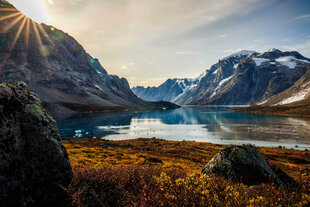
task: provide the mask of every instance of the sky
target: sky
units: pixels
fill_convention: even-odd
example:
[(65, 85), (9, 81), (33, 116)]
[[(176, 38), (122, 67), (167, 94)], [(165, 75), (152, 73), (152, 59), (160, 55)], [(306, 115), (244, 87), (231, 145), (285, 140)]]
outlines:
[(296, 50), (305, 56), (310, 58), (310, 0), (8, 0), (33, 20), (51, 25), (73, 36), (94, 58), (98, 58), (102, 65), (109, 73), (124, 77), (129, 81), (131, 87), (139, 85), (146, 86), (158, 86), (169, 78), (195, 78), (220, 59), (240, 50), (252, 50), (260, 52), (275, 48), (285, 51)]

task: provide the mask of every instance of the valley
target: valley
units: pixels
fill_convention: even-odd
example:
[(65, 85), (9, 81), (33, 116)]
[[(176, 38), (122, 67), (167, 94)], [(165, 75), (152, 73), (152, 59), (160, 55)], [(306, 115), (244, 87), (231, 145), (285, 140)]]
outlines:
[(106, 1), (62, 0), (0, 0), (0, 206), (45, 207), (99, 207), (138, 206), (147, 207), (234, 206), (238, 207), (271, 206), (310, 206), (310, 58), (309, 1), (239, 1), (233, 0), (218, 2), (206, 0), (189, 1), (163, 0), (136, 1), (132, 0)]

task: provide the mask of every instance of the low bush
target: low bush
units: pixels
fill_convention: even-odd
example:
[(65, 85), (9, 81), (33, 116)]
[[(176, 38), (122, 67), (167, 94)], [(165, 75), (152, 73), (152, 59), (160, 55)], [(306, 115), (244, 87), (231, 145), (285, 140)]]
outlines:
[(310, 175), (300, 176), (300, 186), (296, 189), (287, 189), (283, 187), (278, 187), (272, 184), (263, 184), (256, 186), (247, 186), (229, 181), (213, 175), (187, 174), (183, 169), (164, 169), (159, 166), (119, 166), (121, 167), (82, 168), (76, 167), (74, 170), (74, 179), (68, 190), (73, 200), (73, 206), (80, 207), (111, 206), (210, 206), (305, 206), (310, 204)]

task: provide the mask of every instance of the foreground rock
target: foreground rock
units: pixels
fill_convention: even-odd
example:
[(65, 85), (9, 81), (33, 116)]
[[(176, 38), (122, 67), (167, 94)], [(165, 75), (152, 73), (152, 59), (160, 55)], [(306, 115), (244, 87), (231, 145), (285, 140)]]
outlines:
[(226, 178), (227, 179), (243, 183), (247, 185), (255, 185), (263, 183), (274, 183), (280, 185), (290, 186), (295, 184), (295, 181), (286, 174), (281, 170), (275, 166), (271, 164), (269, 160), (261, 154), (259, 152), (254, 146), (250, 145), (246, 145), (242, 146), (236, 146), (228, 147), (221, 151), (211, 159), (201, 172), (206, 174), (213, 173)]
[(72, 171), (66, 151), (59, 136), (55, 121), (42, 107), (41, 103), (36, 94), (32, 93), (24, 83), (18, 83), (16, 84), (0, 84), (0, 206), (64, 206), (66, 198), (65, 188), (70, 184), (72, 177)]

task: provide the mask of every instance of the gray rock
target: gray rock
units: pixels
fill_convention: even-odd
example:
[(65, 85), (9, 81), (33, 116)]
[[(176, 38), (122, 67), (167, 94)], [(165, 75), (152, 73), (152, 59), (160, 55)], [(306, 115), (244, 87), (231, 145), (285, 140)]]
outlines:
[(64, 206), (67, 194), (64, 189), (68, 187), (73, 176), (71, 167), (66, 150), (62, 144), (55, 121), (42, 107), (41, 103), (37, 95), (31, 92), (24, 82), (14, 84), (0, 84), (0, 206)]
[(241, 146), (236, 146), (228, 147), (223, 150), (214, 156), (207, 164), (203, 169), (201, 173), (208, 174), (212, 173), (233, 181), (241, 182), (247, 185), (255, 185), (263, 183), (274, 183), (277, 185), (283, 185), (288, 186), (295, 185), (295, 181), (287, 175), (281, 170), (275, 166), (271, 164), (269, 160), (261, 154), (259, 152), (255, 146), (249, 145), (245, 145)]

